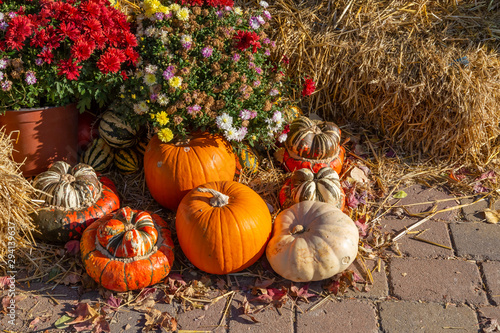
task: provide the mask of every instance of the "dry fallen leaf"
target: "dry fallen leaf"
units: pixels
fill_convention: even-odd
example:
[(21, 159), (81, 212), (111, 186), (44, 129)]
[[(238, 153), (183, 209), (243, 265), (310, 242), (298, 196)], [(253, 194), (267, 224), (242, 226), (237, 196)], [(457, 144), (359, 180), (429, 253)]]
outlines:
[(497, 224), (500, 220), (500, 210), (497, 210), (485, 209), (484, 212), (486, 219), (486, 220), (488, 223)]
[(356, 182), (363, 183), (368, 183), (369, 181), (369, 180), (364, 171), (357, 167), (353, 167), (353, 168), (350, 173), (350, 177), (354, 179)]

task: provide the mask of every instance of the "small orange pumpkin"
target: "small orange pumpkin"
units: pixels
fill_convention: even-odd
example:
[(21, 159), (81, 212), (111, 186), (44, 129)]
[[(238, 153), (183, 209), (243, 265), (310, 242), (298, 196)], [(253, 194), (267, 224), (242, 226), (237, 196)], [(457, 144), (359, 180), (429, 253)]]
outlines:
[(233, 181), (220, 181), (206, 184), (189, 192), (183, 199), (178, 208), (176, 218), (176, 227), (179, 243), (185, 255), (195, 266), (204, 271), (213, 274), (226, 274), (241, 271), (256, 262), (264, 252), (267, 243), (271, 235), (272, 223), (270, 212), (265, 202), (257, 193), (247, 186)]
[(85, 230), (82, 237), (81, 244), (82, 261), (87, 272), (97, 283), (110, 290), (121, 292), (126, 291), (140, 289), (157, 283), (167, 276), (173, 263), (174, 258), (173, 249), (174, 245), (171, 237), (171, 233), (166, 222), (157, 215), (142, 211), (133, 210), (127, 206), (113, 214), (109, 214), (95, 222)]
[(184, 195), (194, 188), (207, 182), (223, 180), (229, 181), (233, 179), (236, 168), (236, 161), (231, 147), (223, 137), (206, 133), (196, 134), (182, 142), (172, 143), (162, 143), (156, 134), (148, 144), (144, 157), (144, 168), (146, 183), (154, 199), (161, 205), (171, 210), (176, 210)]

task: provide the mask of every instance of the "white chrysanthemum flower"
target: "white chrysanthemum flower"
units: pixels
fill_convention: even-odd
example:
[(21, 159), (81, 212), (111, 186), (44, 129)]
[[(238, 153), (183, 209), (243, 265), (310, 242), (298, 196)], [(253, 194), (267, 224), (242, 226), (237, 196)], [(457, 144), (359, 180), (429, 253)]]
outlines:
[(156, 84), (157, 80), (155, 75), (153, 74), (148, 73), (144, 75), (143, 81), (147, 86), (151, 86), (155, 84)]
[(148, 37), (153, 37), (151, 36), (155, 35), (156, 31), (157, 31), (155, 27), (151, 26), (149, 26), (145, 31), (145, 35)]
[(223, 114), (217, 117), (216, 118), (216, 124), (220, 129), (227, 130), (233, 127), (232, 126), (233, 121), (232, 117), (227, 114), (228, 113), (223, 113)]
[(172, 3), (174, 4), (171, 4), (169, 8), (170, 10), (175, 12), (179, 10), (182, 7), (178, 4), (176, 3)]
[(266, 8), (270, 5), (265, 1), (260, 1), (260, 3), (259, 3), (261, 7)]
[(273, 115), (272, 119), (274, 122), (278, 122), (282, 120), (282, 113), (279, 111), (275, 111)]
[(145, 72), (149, 74), (155, 74), (157, 72), (158, 68), (158, 66), (150, 64), (145, 67)]
[(280, 136), (278, 136), (277, 140), (281, 143), (286, 141), (287, 137), (287, 133), (285, 133), (281, 134)]
[(135, 113), (139, 115), (141, 115), (145, 113), (149, 110), (149, 108), (146, 102), (144, 101), (141, 102), (136, 104), (134, 104), (133, 108)]
[(184, 34), (182, 35), (180, 40), (182, 44), (189, 43), (193, 42), (192, 41), (192, 37), (190, 35)]
[(164, 94), (162, 93), (158, 95), (157, 100), (158, 104), (162, 105), (160, 106), (164, 106), (168, 105), (169, 101), (168, 97)]
[(229, 128), (225, 130), (224, 135), (228, 141), (232, 141), (236, 140), (238, 136), (238, 132), (235, 128), (231, 127), (229, 127)]

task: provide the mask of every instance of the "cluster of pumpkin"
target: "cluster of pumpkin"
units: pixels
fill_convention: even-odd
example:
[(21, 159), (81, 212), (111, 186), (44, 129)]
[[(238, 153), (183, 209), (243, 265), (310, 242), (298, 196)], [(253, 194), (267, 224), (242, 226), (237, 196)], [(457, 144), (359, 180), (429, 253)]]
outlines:
[[(356, 257), (358, 245), (358, 231), (352, 220), (339, 209), (343, 207), (343, 195), (337, 172), (329, 166), (320, 167), (317, 173), (305, 168), (298, 168), (288, 182), (288, 192), (282, 191), (282, 196), (291, 198), (293, 205), (284, 208), (273, 224), (268, 206), (258, 194), (246, 185), (233, 181), (237, 160), (230, 145), (221, 137), (205, 133), (196, 133), (182, 142), (163, 143), (154, 135), (144, 151), (144, 172), (147, 185), (154, 199), (163, 206), (176, 212), (176, 230), (180, 246), (188, 259), (198, 268), (211, 274), (227, 274), (242, 270), (256, 262), (265, 252), (273, 269), (285, 278), (295, 281), (311, 281), (325, 279), (347, 268)], [(173, 244), (168, 226), (158, 215), (125, 207), (121, 209), (116, 189), (110, 180), (97, 174), (91, 166), (82, 163), (72, 167), (64, 162), (56, 162), (50, 169), (34, 178), (34, 186), (42, 192), (40, 198), (47, 203), (33, 217), (41, 232), (40, 237), (50, 241), (64, 241), (81, 238), (82, 260), (88, 274), (102, 286), (117, 291), (138, 289), (161, 281), (169, 272), (173, 262)], [(295, 149), (294, 158), (299, 164), (301, 154), (308, 154), (308, 163), (316, 157), (330, 156), (330, 164), (332, 153), (320, 151), (333, 147), (339, 152), (340, 129), (327, 123), (323, 129), (307, 128), (308, 118), (300, 117), (292, 123), (287, 150)], [(299, 130), (313, 135), (294, 133)], [(342, 168), (342, 159), (337, 155), (338, 162)], [(311, 148), (316, 149), (316, 153), (307, 153)]]
[(102, 116), (99, 122), (98, 129), (99, 136), (93, 139), (85, 149), (81, 157), (81, 162), (90, 165), (98, 172), (103, 172), (113, 164), (119, 172), (123, 174), (130, 174), (139, 171), (147, 142), (139, 139), (138, 129), (111, 111), (106, 111)]

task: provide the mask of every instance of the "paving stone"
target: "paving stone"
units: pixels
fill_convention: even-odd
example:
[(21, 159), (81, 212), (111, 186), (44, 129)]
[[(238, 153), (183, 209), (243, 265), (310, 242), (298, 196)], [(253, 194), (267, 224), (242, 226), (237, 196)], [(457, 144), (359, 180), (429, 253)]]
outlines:
[(226, 320), (223, 320), (221, 327), (217, 327), (221, 319), (226, 303), (226, 299), (224, 298), (204, 309), (197, 309), (186, 311), (179, 309), (177, 311), (178, 327), (182, 330), (203, 330), (215, 332), (226, 332)]
[[(233, 333), (244, 332), (275, 333), (289, 333), (294, 331), (293, 322), (295, 315), (295, 311), (291, 309), (290, 302), (287, 302), (279, 311), (273, 306), (269, 306), (264, 310), (253, 315), (254, 317), (260, 323), (256, 323), (247, 316), (243, 314), (242, 307), (245, 294), (240, 292), (236, 294), (231, 305), (230, 311), (231, 314), (229, 326), (229, 332)], [(251, 306), (264, 306), (260, 303), (255, 303), (250, 301)], [(247, 299), (251, 300), (252, 296), (247, 294)]]
[[(474, 204), (462, 208), (462, 212), (464, 220), (470, 222), (481, 222), (485, 221), (484, 210), (488, 208), (490, 204), (488, 200), (484, 199)], [(481, 195), (473, 198), (460, 199), (460, 204), (469, 204), (480, 199)], [(500, 209), (500, 200), (498, 200), (492, 205), (496, 210)]]
[(435, 303), (423, 303), (386, 301), (379, 304), (382, 331), (386, 333), (398, 333), (403, 332), (407, 333), (418, 332), (430, 332), (434, 333), (443, 332), (478, 332), (478, 324), (475, 312), (470, 308), (466, 306), (459, 306), (449, 305), (445, 308), (443, 305)]
[[(444, 248), (417, 240), (412, 239), (413, 235), (407, 235), (399, 240), (398, 239), (399, 249), (404, 256), (419, 258), (447, 258), (454, 255), (453, 250)], [(452, 244), (449, 235), (447, 223), (440, 220), (433, 220), (431, 219), (420, 226), (414, 231), (425, 231), (417, 237), (430, 241), (452, 248)], [(398, 219), (393, 217), (381, 218), (382, 231), (393, 232), (391, 233), (397, 234), (420, 220), (417, 218), (410, 218)]]
[(500, 324), (500, 307), (494, 307), (490, 306), (488, 307), (482, 307), (478, 308), (478, 312), (481, 319), (489, 319), (487, 318), (496, 319)]
[(141, 332), (145, 325), (146, 319), (143, 313), (125, 308), (120, 310), (115, 316), (110, 325), (110, 331), (114, 333), (131, 332)]
[[(377, 325), (376, 310), (374, 305), (370, 302), (358, 300), (348, 300), (344, 299), (339, 301), (327, 301), (311, 311), (307, 311), (303, 313), (298, 312), (297, 317), (297, 333), (335, 332), (361, 332), (366, 333), (379, 331)], [(312, 308), (316, 302), (307, 309)]]
[(474, 263), (456, 260), (426, 259), (392, 258), (389, 265), (391, 294), (404, 300), (412, 300), (416, 301), (420, 300), (430, 302), (447, 302), (458, 303), (467, 302), (475, 304), (488, 304), (485, 292), (482, 289), (482, 283), (478, 268)]
[[(357, 286), (359, 290), (350, 289), (342, 296), (346, 297), (369, 298), (381, 298), (389, 296), (389, 291), (387, 277), (385, 269), (385, 264), (382, 260), (380, 263), (380, 270), (373, 270), (377, 267), (378, 263), (377, 261), (366, 260), (365, 263), (367, 267), (372, 273), (373, 280), (373, 284), (366, 284), (366, 288), (362, 283), (358, 283)], [(352, 270), (362, 278), (366, 281), (368, 281), (368, 278), (364, 268), (362, 268), (362, 264), (355, 260), (348, 269)]]
[[(402, 190), (406, 192), (407, 196), (399, 201), (398, 206), (427, 202), (432, 202), (436, 200), (442, 200), (451, 199), (455, 198), (445, 188), (429, 188), (419, 184), (404, 188), (399, 188), (398, 191)], [(426, 204), (411, 206), (407, 207), (408, 211), (413, 214), (425, 212), (431, 210), (434, 204), (430, 203), (431, 204)], [(440, 213), (433, 217), (433, 219), (441, 219), (447, 221), (452, 221), (456, 219), (457, 215), (457, 210), (453, 210)], [(437, 204), (437, 210), (448, 208), (457, 205), (457, 200), (450, 200), (448, 201), (442, 201)], [(397, 199), (391, 199), (388, 203), (392, 205), (396, 204)], [(388, 213), (389, 217), (394, 215)]]
[(457, 253), (457, 255), (466, 258), (476, 260), (495, 260), (500, 261), (500, 247), (498, 246), (500, 237), (500, 225), (481, 223), (450, 223), (450, 228)]
[(496, 305), (500, 305), (500, 262), (483, 262), (482, 265), (485, 281), (490, 298), (494, 301)]

